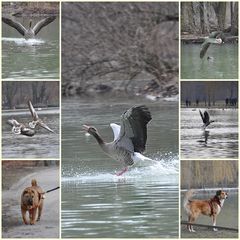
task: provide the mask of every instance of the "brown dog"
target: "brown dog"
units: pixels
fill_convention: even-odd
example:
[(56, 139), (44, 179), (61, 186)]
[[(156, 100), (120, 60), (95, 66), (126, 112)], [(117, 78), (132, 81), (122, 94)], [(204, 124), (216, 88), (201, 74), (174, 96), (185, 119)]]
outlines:
[(21, 196), (21, 210), (23, 221), (25, 224), (29, 224), (29, 222), (27, 220), (26, 215), (27, 211), (29, 212), (29, 216), (30, 222), (31, 225), (35, 224), (36, 220), (37, 210), (38, 212), (37, 222), (38, 221), (39, 221), (41, 216), (43, 205), (44, 193), (41, 188), (37, 185), (37, 182), (34, 178), (31, 182), (31, 185), (33, 186), (25, 188)]
[[(195, 232), (195, 230), (193, 230), (193, 226), (190, 224), (193, 223), (198, 218), (200, 214), (206, 215), (212, 218), (213, 226), (216, 226), (216, 218), (217, 216), (220, 212), (223, 206), (225, 199), (227, 199), (229, 195), (225, 192), (221, 190), (217, 191), (215, 196), (212, 198), (208, 200), (198, 200), (194, 199), (194, 200), (191, 199), (194, 193), (194, 190), (189, 190), (185, 195), (183, 204), (188, 216), (188, 223), (189, 221), (188, 230), (191, 232)], [(213, 228), (214, 231), (217, 231), (217, 228)]]

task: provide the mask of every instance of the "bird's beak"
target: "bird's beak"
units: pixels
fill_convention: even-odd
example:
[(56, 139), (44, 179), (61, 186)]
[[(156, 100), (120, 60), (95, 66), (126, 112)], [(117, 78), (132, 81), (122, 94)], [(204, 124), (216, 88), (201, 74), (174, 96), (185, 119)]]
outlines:
[(82, 129), (88, 132), (88, 131), (90, 127), (86, 125), (85, 126), (84, 124)]

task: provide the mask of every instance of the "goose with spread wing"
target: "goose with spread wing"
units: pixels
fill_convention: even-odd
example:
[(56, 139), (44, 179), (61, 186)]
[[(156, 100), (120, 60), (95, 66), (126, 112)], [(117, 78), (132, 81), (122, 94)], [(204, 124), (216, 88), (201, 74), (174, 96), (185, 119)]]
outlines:
[(200, 54), (200, 58), (202, 59), (205, 55), (208, 49), (211, 44), (220, 44), (222, 43), (224, 39), (224, 35), (222, 31), (215, 31), (211, 33), (207, 39), (206, 37), (206, 39), (203, 43), (201, 47)]
[(34, 136), (36, 133), (37, 132), (33, 129), (27, 127), (23, 124), (18, 122), (18, 121), (14, 119), (11, 119), (7, 120), (7, 122), (11, 127), (12, 125), (12, 132), (17, 135), (22, 134), (20, 135), (24, 135), (30, 137)]
[(140, 154), (145, 150), (145, 148), (147, 137), (147, 126), (148, 122), (152, 119), (151, 114), (146, 106), (138, 106), (130, 108), (121, 115), (121, 126), (114, 123), (110, 124), (114, 134), (114, 139), (111, 143), (106, 143), (102, 138), (95, 127), (83, 125), (84, 130), (93, 136), (94, 136), (100, 146), (105, 153), (112, 158), (117, 160), (121, 162), (124, 166), (123, 170), (116, 174), (119, 176), (128, 170), (129, 166), (132, 166), (136, 161), (143, 160), (152, 160)]
[(29, 123), (30, 128), (35, 129), (37, 125), (38, 126), (39, 126), (49, 131), (50, 132), (54, 133), (54, 131), (43, 122), (44, 121), (40, 119), (32, 104), (30, 100), (28, 102), (28, 106), (32, 116), (32, 121), (30, 122)]
[(3, 17), (2, 16), (2, 21), (10, 26), (14, 28), (26, 39), (34, 38), (39, 32), (42, 28), (46, 26), (52, 22), (56, 19), (56, 16), (52, 16), (43, 19), (36, 23), (34, 27), (32, 27), (32, 21), (30, 20), (28, 29), (26, 28), (19, 22), (9, 18)]
[(200, 109), (199, 112), (201, 116), (202, 120), (204, 124), (203, 127), (206, 128), (209, 124), (210, 126), (210, 123), (214, 122), (214, 120), (210, 120), (210, 116), (208, 112), (206, 111), (204, 111), (204, 115), (201, 111)]

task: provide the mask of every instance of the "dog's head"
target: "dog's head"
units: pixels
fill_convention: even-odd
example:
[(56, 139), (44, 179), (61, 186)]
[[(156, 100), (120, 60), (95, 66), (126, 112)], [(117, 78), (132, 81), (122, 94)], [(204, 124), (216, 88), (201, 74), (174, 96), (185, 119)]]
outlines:
[(221, 200), (222, 199), (227, 199), (228, 197), (228, 193), (221, 190), (219, 190), (216, 192), (216, 196)]

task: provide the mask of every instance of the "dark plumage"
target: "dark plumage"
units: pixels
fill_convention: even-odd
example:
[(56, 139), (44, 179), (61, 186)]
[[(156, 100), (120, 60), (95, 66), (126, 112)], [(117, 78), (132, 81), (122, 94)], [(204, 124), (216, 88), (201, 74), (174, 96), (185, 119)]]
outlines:
[(219, 31), (214, 31), (216, 32), (212, 32), (209, 36), (203, 43), (201, 47), (200, 54), (200, 58), (203, 58), (206, 53), (208, 49), (211, 44), (220, 44), (222, 43), (224, 39), (224, 35), (223, 32)]
[(201, 116), (202, 120), (204, 124), (205, 129), (209, 124), (210, 126), (210, 123), (214, 122), (214, 120), (210, 120), (210, 117), (208, 112), (206, 111), (205, 110), (203, 115), (200, 109), (199, 112)]
[(36, 24), (32, 29), (32, 21), (30, 20), (29, 26), (30, 27), (26, 28), (19, 22), (9, 18), (3, 17), (2, 16), (2, 21), (12, 27), (16, 29), (21, 35), (25, 37), (25, 39), (34, 38), (42, 28), (46, 26), (55, 20), (56, 18), (55, 16), (51, 16), (43, 19), (36, 23)]
[(124, 167), (124, 170), (116, 175), (120, 175), (126, 171), (127, 171), (128, 167), (129, 166), (133, 165), (135, 161), (142, 160), (152, 160), (145, 157), (141, 154), (145, 149), (146, 142), (147, 138), (147, 126), (148, 122), (152, 119), (149, 111), (146, 106), (137, 106), (131, 108), (125, 112), (121, 116), (121, 126), (114, 124), (110, 124), (113, 130), (114, 134), (114, 139), (111, 143), (106, 143), (101, 137), (96, 128), (85, 125), (83, 127), (87, 132), (95, 137), (103, 151), (108, 155), (113, 158), (123, 163)]

